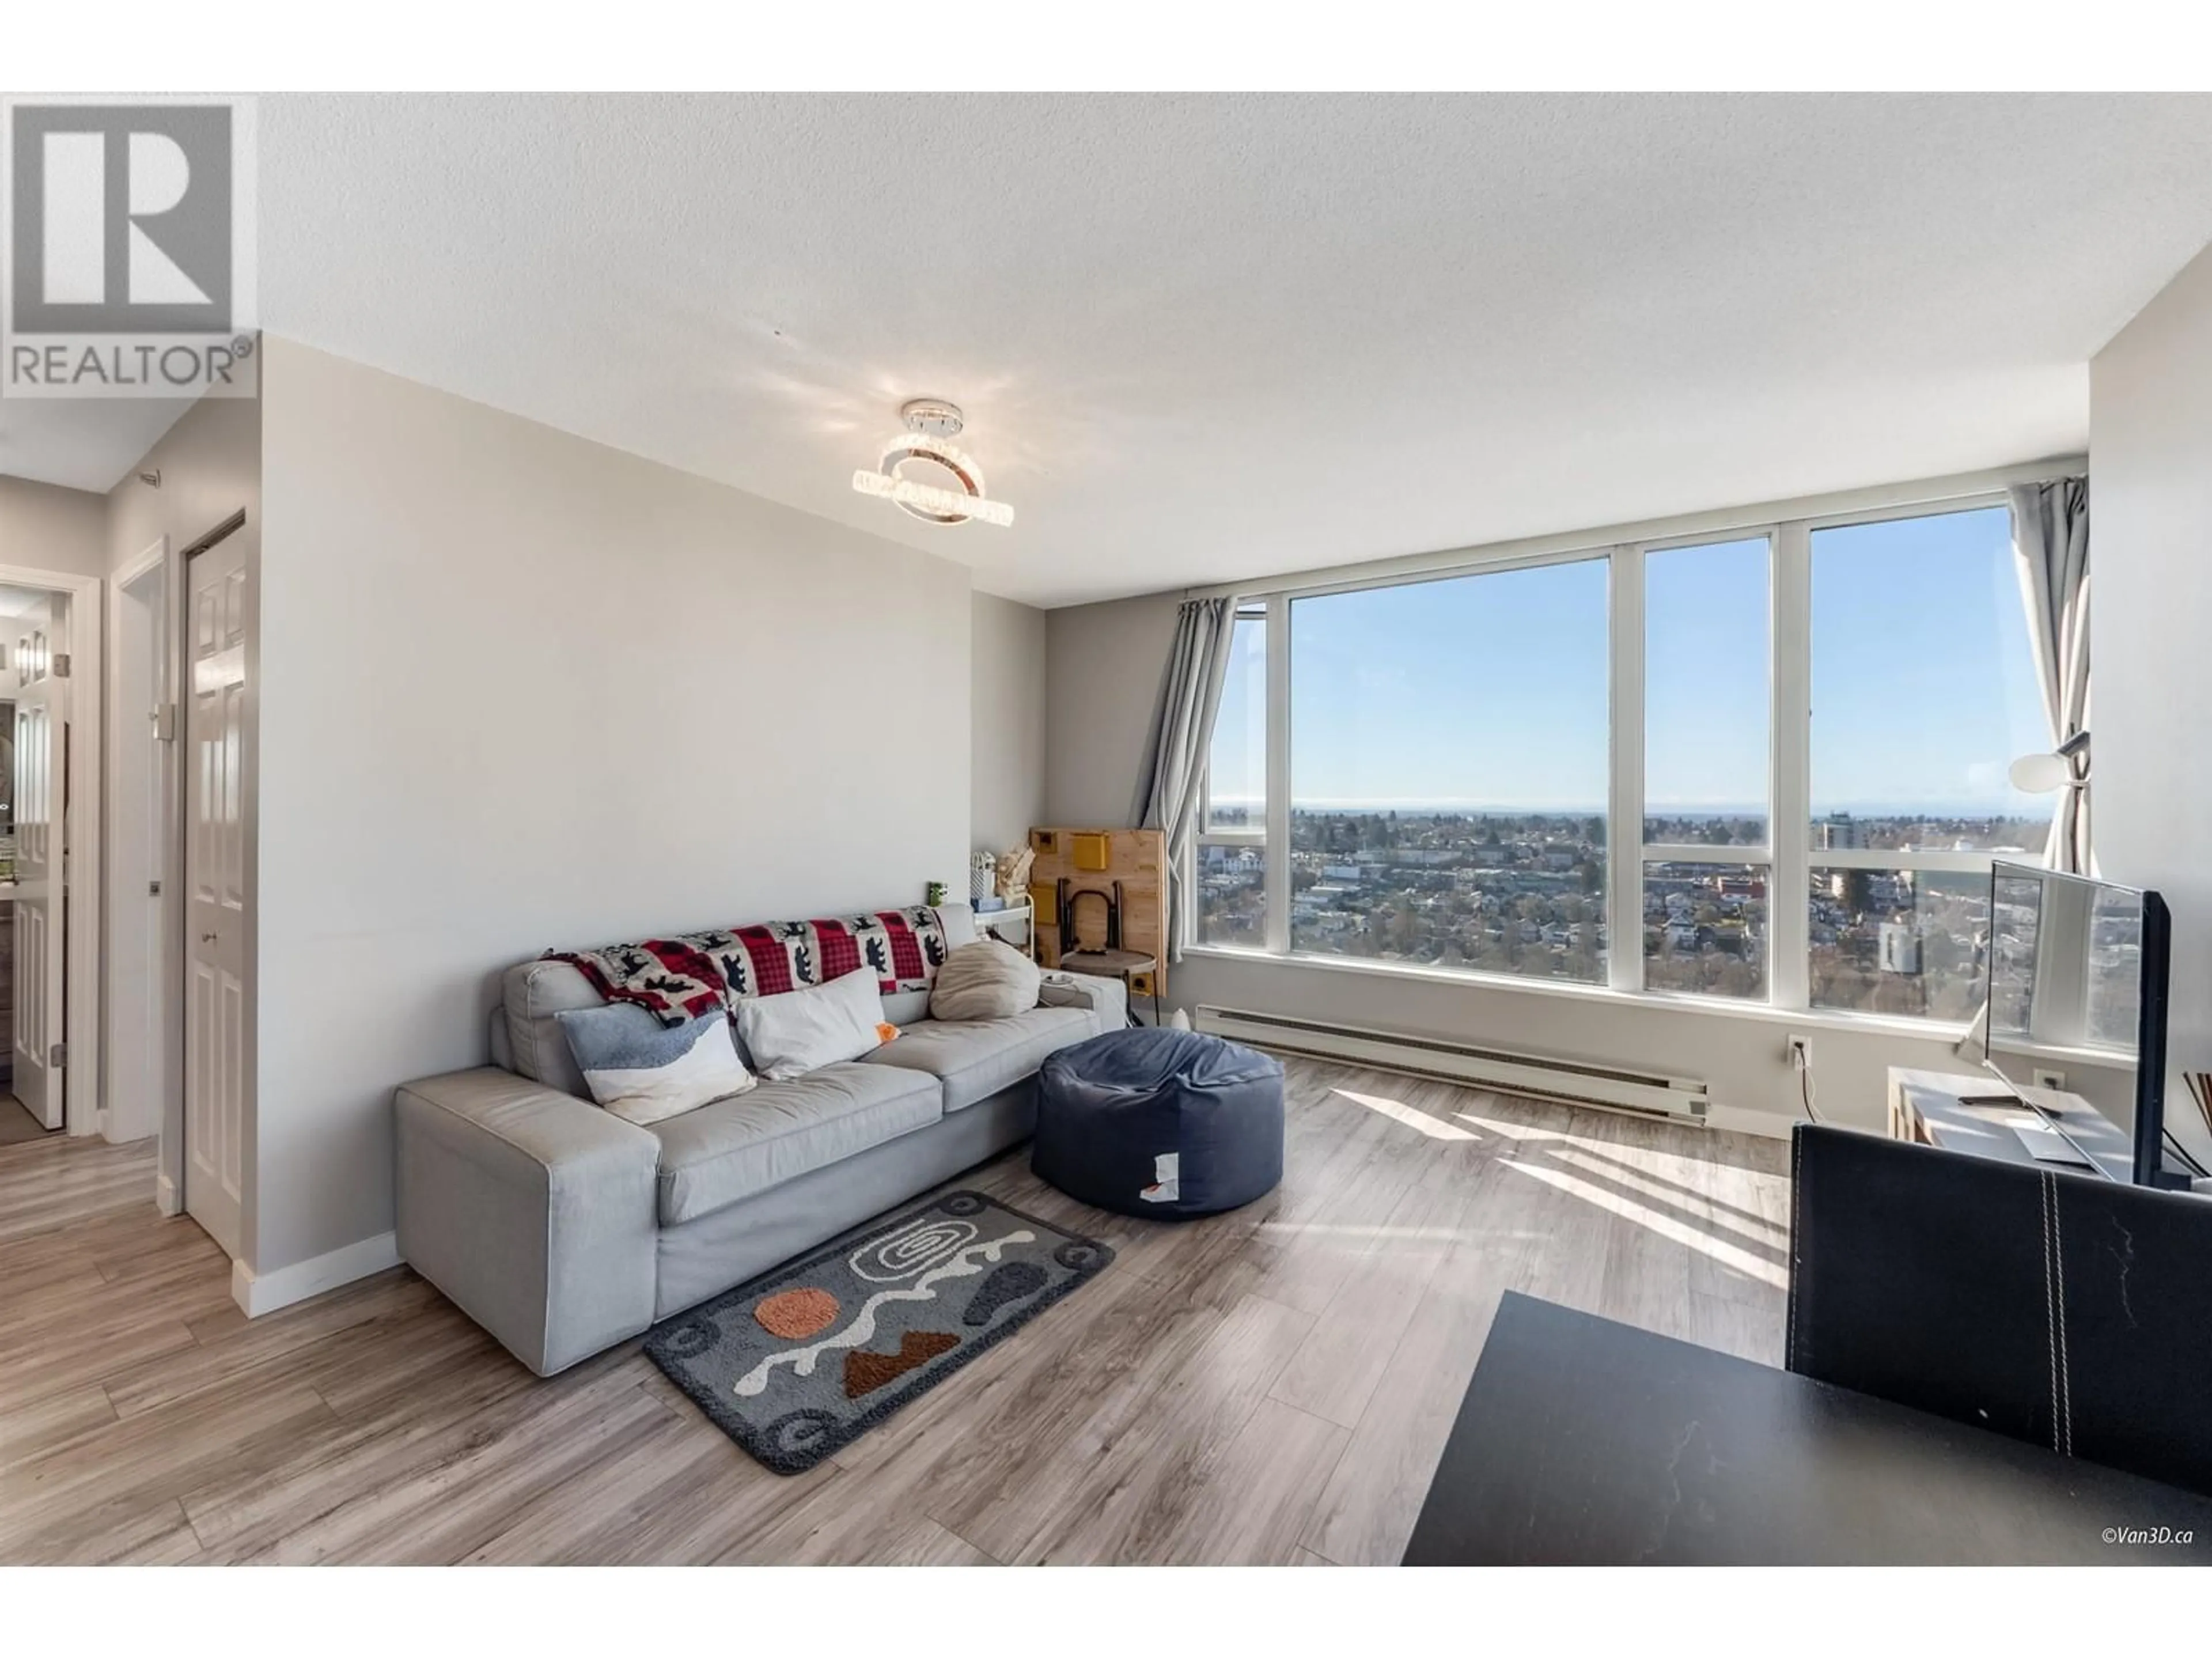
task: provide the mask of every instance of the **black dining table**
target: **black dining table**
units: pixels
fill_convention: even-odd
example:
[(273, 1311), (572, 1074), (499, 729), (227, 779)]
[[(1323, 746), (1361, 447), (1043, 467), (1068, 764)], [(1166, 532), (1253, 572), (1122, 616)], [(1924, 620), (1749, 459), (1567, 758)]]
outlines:
[(1510, 1291), (1503, 1297), (1404, 1556), (1407, 1565), (2212, 1563), (2212, 1499), (1974, 1426)]

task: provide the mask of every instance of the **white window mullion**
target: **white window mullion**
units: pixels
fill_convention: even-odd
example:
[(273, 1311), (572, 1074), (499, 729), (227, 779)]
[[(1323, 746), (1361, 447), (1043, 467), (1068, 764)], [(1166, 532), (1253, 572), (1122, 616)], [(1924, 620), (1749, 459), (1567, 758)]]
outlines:
[(1898, 848), (1838, 848), (1808, 851), (1808, 865), (1814, 867), (1889, 871), (1895, 870), (1950, 873), (1985, 873), (1998, 855), (1987, 850), (1954, 851), (1948, 849), (1909, 850)]
[(1809, 840), (1810, 639), (1810, 537), (1806, 523), (1800, 521), (1779, 525), (1772, 543), (1771, 829), (1769, 839), (1772, 857), (1769, 889), (1770, 994), (1773, 1006), (1803, 1009), (1809, 1000), (1808, 843)]
[(1691, 844), (1650, 843), (1642, 850), (1644, 863), (1674, 863), (1763, 866), (1771, 863), (1772, 850), (1765, 846), (1699, 843)]
[(1618, 547), (1610, 555), (1611, 763), (1607, 842), (1607, 984), (1614, 991), (1634, 994), (1644, 988), (1643, 874), (1645, 617), (1644, 550), (1637, 547)]
[(1290, 719), (1291, 685), (1290, 599), (1278, 593), (1267, 599), (1266, 643), (1267, 705), (1266, 735), (1266, 950), (1273, 954), (1287, 953), (1291, 940), (1291, 841)]

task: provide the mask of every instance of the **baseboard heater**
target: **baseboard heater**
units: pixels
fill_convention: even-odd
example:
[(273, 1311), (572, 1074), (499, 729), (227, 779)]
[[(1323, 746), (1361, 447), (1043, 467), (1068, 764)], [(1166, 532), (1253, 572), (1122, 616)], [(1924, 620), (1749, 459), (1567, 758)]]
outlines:
[(1202, 1006), (1195, 1010), (1195, 1028), (1274, 1053), (1364, 1065), (1544, 1099), (1704, 1126), (1711, 1103), (1708, 1085), (1701, 1081), (1376, 1030)]

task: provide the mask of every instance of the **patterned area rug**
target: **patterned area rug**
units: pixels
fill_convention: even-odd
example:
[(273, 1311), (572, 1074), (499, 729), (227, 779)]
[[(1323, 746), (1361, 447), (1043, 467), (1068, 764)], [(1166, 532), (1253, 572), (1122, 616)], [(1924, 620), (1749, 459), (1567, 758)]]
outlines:
[(1114, 1258), (1110, 1247), (1065, 1231), (972, 1192), (958, 1191), (892, 1218), (875, 1219), (812, 1253), (660, 1324), (645, 1340), (647, 1354), (736, 1442), (769, 1469), (786, 1474), (803, 1472), (918, 1397), (1097, 1273)]

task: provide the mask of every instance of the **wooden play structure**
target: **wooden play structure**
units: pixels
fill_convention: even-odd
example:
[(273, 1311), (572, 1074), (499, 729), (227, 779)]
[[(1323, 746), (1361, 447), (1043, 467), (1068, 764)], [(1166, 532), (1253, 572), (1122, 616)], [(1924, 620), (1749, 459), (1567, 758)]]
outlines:
[(1164, 990), (1167, 898), (1163, 830), (1055, 827), (1031, 829), (1029, 843), (1034, 856), (1029, 890), (1036, 921), (1038, 960), (1043, 966), (1125, 978), (1133, 996), (1158, 997)]

